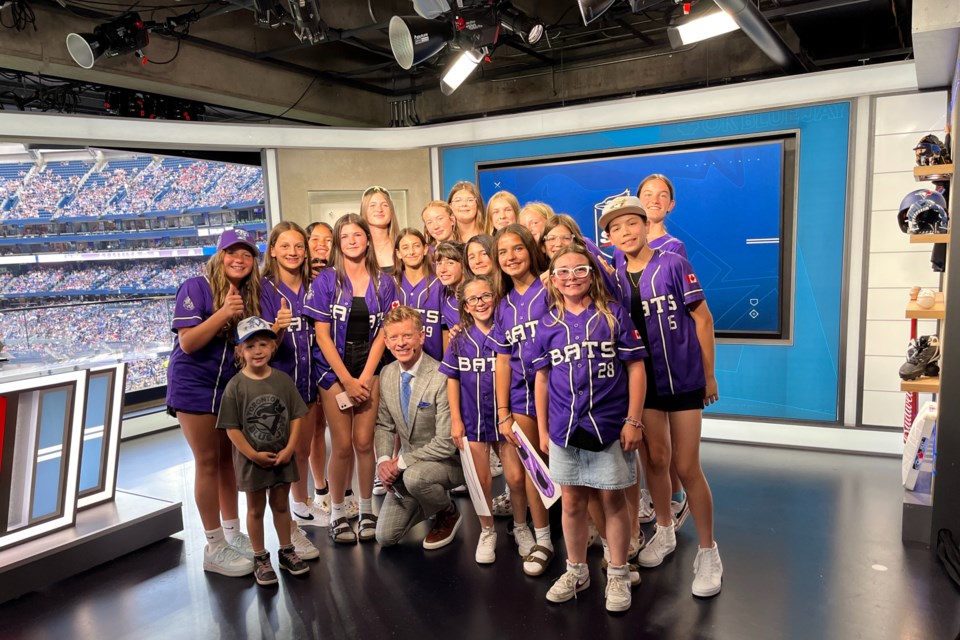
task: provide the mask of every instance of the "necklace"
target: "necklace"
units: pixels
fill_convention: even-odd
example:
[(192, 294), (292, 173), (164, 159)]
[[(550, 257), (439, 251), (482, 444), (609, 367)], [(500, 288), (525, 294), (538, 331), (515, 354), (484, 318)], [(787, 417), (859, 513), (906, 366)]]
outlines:
[(627, 271), (627, 274), (630, 281), (634, 288), (639, 288), (639, 283), (642, 276), (643, 270), (635, 273)]

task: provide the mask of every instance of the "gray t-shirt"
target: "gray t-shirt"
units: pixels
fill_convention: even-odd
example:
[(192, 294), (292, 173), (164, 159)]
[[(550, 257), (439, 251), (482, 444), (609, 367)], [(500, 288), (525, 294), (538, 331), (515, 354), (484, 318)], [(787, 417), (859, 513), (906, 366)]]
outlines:
[[(286, 373), (272, 369), (270, 377), (260, 380), (251, 378), (241, 372), (232, 378), (225, 388), (216, 427), (222, 429), (241, 429), (247, 441), (255, 450), (279, 453), (287, 445), (290, 435), (290, 421), (304, 416), (308, 410), (293, 381)], [(299, 477), (297, 466), (293, 457), (288, 464), (267, 468), (260, 467), (234, 448), (234, 463), (239, 491), (255, 491), (297, 481)]]

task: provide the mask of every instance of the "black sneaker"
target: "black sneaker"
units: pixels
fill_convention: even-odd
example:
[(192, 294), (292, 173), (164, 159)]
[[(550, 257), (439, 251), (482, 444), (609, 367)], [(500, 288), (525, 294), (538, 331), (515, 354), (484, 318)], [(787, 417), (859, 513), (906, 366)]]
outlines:
[[(262, 586), (268, 586), (277, 584), (278, 580), (277, 575), (272, 566), (269, 553), (254, 556), (254, 574), (256, 582)], [(281, 558), (281, 567), (283, 562)]]
[(910, 341), (907, 353), (907, 361), (900, 367), (899, 374), (902, 380), (914, 380), (924, 375), (929, 375), (928, 371), (939, 371), (938, 361), (940, 357), (939, 342), (937, 335), (923, 336)]
[(287, 571), (292, 575), (300, 575), (309, 572), (310, 568), (300, 557), (296, 552), (293, 545), (286, 547), (281, 547), (278, 552), (278, 559), (280, 568)]

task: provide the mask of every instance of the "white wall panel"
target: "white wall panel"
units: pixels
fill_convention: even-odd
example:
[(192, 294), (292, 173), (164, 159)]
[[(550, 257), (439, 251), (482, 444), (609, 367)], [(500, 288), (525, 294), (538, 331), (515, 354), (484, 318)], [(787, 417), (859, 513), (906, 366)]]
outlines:
[(943, 128), (939, 130), (932, 130), (920, 132), (913, 132), (876, 136), (874, 151), (874, 173), (879, 174), (904, 171), (904, 158), (913, 158), (915, 153), (913, 149), (924, 135), (931, 133), (936, 135), (942, 139), (943, 135)]
[(947, 103), (945, 91), (889, 96), (877, 99), (875, 114), (875, 132), (879, 135), (895, 133), (912, 133), (920, 131), (943, 131), (946, 124)]
[[(897, 210), (877, 210), (870, 212), (870, 227), (869, 250), (871, 254), (880, 253), (921, 253), (929, 256), (931, 245), (910, 243), (907, 235), (901, 232), (897, 220)], [(872, 259), (883, 259), (883, 255)]]
[(909, 155), (902, 160), (905, 164), (903, 172), (875, 174), (873, 178), (873, 186), (871, 196), (871, 210), (888, 210), (897, 211), (903, 197), (912, 191), (923, 188), (933, 189), (932, 183), (926, 182), (921, 183), (915, 180), (912, 173), (913, 161), (913, 151), (911, 150)]
[(866, 319), (871, 320), (881, 320), (898, 321), (904, 319), (904, 308), (909, 298), (909, 288), (902, 288), (880, 289), (875, 288), (870, 290), (868, 294)]
[[(901, 361), (905, 360), (910, 333), (908, 321), (867, 320), (866, 325), (865, 344), (865, 356), (868, 358), (872, 356), (886, 356), (899, 358)], [(928, 320), (918, 321), (918, 335), (929, 335), (936, 333), (936, 321)]]
[(898, 372), (905, 359), (904, 357), (886, 356), (867, 356), (865, 360), (864, 375), (864, 390), (894, 392), (899, 392), (901, 383)]
[[(905, 253), (887, 253), (871, 256), (868, 283), (869, 288), (877, 287), (884, 288), (920, 286), (939, 289), (939, 274), (931, 271), (928, 253), (903, 252)], [(902, 236), (904, 243), (908, 242), (907, 236)], [(933, 245), (927, 245), (931, 250)]]
[[(864, 395), (863, 424), (871, 426), (902, 427), (903, 423), (903, 414), (905, 399), (905, 393), (901, 391), (879, 391), (865, 390)], [(933, 397), (929, 394), (920, 394), (919, 406)]]

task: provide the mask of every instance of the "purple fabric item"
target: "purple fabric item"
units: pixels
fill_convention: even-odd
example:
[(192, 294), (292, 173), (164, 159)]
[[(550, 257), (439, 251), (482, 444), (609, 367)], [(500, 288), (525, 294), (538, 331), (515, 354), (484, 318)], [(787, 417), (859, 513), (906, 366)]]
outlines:
[(556, 310), (549, 312), (539, 324), (535, 344), (534, 369), (549, 368), (549, 391), (548, 418), (551, 440), (559, 446), (566, 447), (573, 431), (581, 428), (605, 444), (618, 439), (627, 414), (628, 402), (627, 374), (623, 362), (644, 359), (646, 350), (629, 316), (617, 302), (611, 302), (610, 310), (615, 320), (613, 332), (594, 303), (578, 315), (567, 311), (561, 321)]
[(497, 309), (494, 327), (489, 336), (497, 353), (511, 356), (511, 386), (510, 395), (511, 411), (530, 416), (536, 416), (534, 393), (533, 345), (539, 321), (547, 313), (546, 291), (540, 279), (536, 278), (534, 282), (521, 296), (514, 288), (501, 300)]
[[(648, 336), (647, 349), (652, 360), (657, 393), (663, 396), (693, 391), (706, 385), (701, 351), (694, 320), (690, 313), (690, 306), (705, 299), (702, 288), (689, 262), (678, 254), (657, 250), (640, 277), (639, 286)], [(623, 306), (630, 309), (632, 286), (624, 264), (616, 273), (618, 284), (617, 296)]]
[(424, 352), (439, 361), (443, 356), (442, 325), (441, 312), (444, 294), (444, 287), (436, 277), (424, 278), (416, 285), (412, 285), (404, 274), (398, 291), (400, 303), (412, 307), (421, 313), (426, 336), (424, 346)]
[[(304, 302), (303, 315), (311, 320), (329, 323), (331, 335), (338, 352), (342, 358), (345, 348), (347, 326), (353, 299), (353, 290), (348, 278), (341, 284), (337, 284), (337, 272), (333, 269), (326, 269), (319, 274), (312, 283)], [(370, 327), (368, 336), (371, 343), (381, 328), (384, 314), (398, 304), (395, 281), (381, 272), (378, 282), (371, 279), (364, 296), (369, 311)], [(337, 378), (323, 354), (319, 353), (316, 359), (316, 370), (315, 377), (322, 389), (329, 389)]]
[(222, 233), (219, 239), (217, 248), (218, 252), (237, 244), (241, 244), (247, 246), (252, 252), (255, 257), (260, 255), (255, 242), (255, 235), (242, 228), (228, 229)]
[(316, 400), (318, 393), (316, 380), (314, 376), (314, 356), (313, 352), (315, 336), (313, 323), (303, 316), (303, 308), (307, 290), (302, 287), (296, 293), (281, 281), (275, 281), (271, 278), (264, 278), (261, 287), (261, 316), (273, 325), (281, 308), (281, 301), (285, 298), (292, 315), (291, 324), (286, 331), (271, 363), (273, 367), (289, 375), (294, 382), (304, 402), (310, 404)]
[[(204, 413), (218, 413), (224, 388), (235, 373), (233, 340), (218, 333), (203, 347), (189, 354), (185, 353), (180, 346), (179, 334), (175, 337), (173, 349), (169, 360), (166, 405), (179, 410)], [(214, 314), (214, 296), (210, 285), (205, 277), (195, 277), (187, 280), (178, 288), (172, 328), (176, 334), (179, 329), (195, 327)]]
[(458, 302), (455, 294), (444, 288), (442, 295), (441, 317), (443, 329), (450, 329), (460, 323)]
[(458, 380), (460, 385), (460, 410), (468, 441), (495, 442), (503, 439), (497, 427), (497, 408), (494, 387), (496, 355), (491, 339), (473, 324), (469, 329), (451, 340), (449, 347), (439, 367), (440, 372), (452, 379)]

